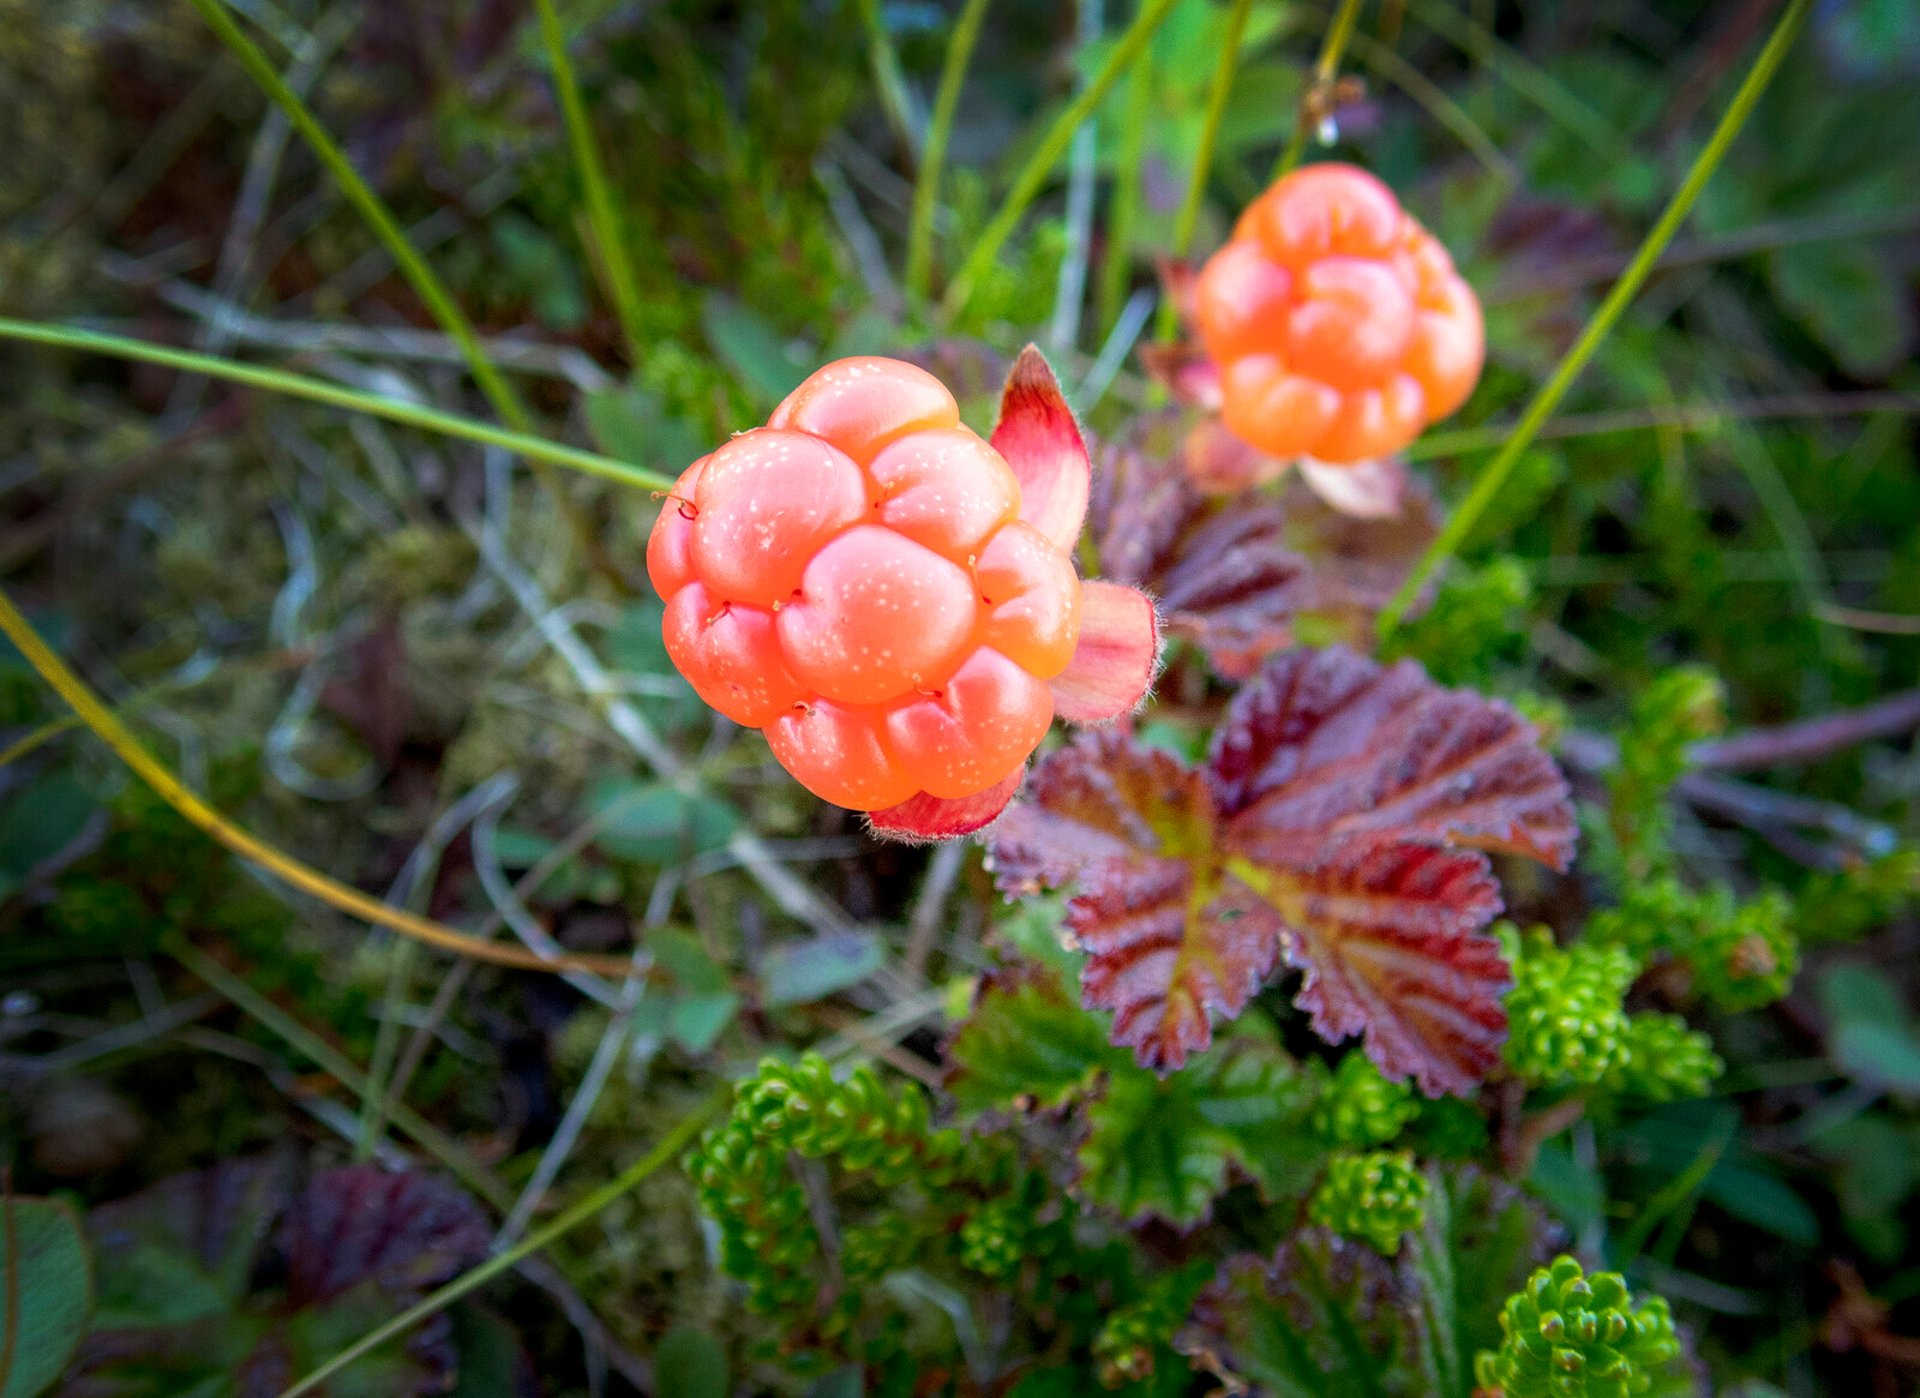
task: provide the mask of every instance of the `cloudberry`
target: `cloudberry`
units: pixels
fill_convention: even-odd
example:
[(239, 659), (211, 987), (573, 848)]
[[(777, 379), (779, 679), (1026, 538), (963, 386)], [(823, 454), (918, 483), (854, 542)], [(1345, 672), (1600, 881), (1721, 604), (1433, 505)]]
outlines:
[(824, 366), (792, 392), (763, 427), (739, 435), (686, 470), (665, 503), (648, 544), (648, 574), (666, 603), (663, 638), (673, 662), (706, 702), (743, 726), (762, 728), (778, 761), (822, 800), (870, 814), (876, 831), (913, 839), (968, 834), (1000, 813), (1055, 714), (1082, 722), (1112, 718), (1136, 705), (1150, 683), (1157, 640), (1152, 602), (1136, 590), (1078, 579), (1072, 559), (1088, 497), (1089, 461), (1084, 443), (1045, 359), (1030, 348), (1012, 371), (990, 442), (964, 427), (950, 392), (927, 371), (895, 359), (855, 357)]
[(1322, 163), (1298, 169), (1279, 180), (1244, 211), (1229, 242), (1207, 262), (1191, 288), (1191, 314), (1218, 379), (1217, 396), (1224, 424), (1235, 436), (1271, 457), (1348, 464), (1383, 458), (1406, 447), (1431, 423), (1452, 414), (1466, 399), (1480, 376), (1484, 351), (1482, 310), (1443, 247), (1401, 207), (1389, 188), (1367, 172), (1346, 164)]

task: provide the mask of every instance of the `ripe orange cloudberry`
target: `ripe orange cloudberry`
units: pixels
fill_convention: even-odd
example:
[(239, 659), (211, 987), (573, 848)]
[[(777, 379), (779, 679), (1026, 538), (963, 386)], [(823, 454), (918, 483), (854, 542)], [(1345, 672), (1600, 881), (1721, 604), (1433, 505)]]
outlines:
[(1137, 705), (1151, 681), (1157, 641), (1152, 602), (1136, 589), (1078, 579), (1072, 557), (1088, 499), (1090, 465), (1085, 444), (1045, 359), (1029, 347), (1011, 372), (990, 442), (961, 424), (955, 399), (934, 376), (908, 362), (872, 357), (840, 360), (814, 373), (775, 410), (765, 427), (741, 434), (685, 470), (664, 505), (648, 543), (648, 574), (666, 603), (663, 635), (671, 659), (705, 701), (742, 726), (761, 728), (779, 762), (817, 797), (868, 814), (875, 831), (903, 838), (942, 838), (976, 831), (1002, 811), (1055, 715), (1084, 722), (1113, 718)]
[(1187, 398), (1217, 409), (1227, 434), (1197, 435), (1189, 444), (1189, 466), (1203, 485), (1243, 487), (1298, 461), (1338, 505), (1340, 491), (1363, 495), (1367, 488), (1321, 468), (1370, 468), (1390, 458), (1463, 403), (1478, 380), (1485, 352), (1481, 307), (1443, 248), (1376, 177), (1351, 165), (1321, 162), (1285, 175), (1244, 210), (1230, 239), (1194, 277), (1179, 276), (1174, 287), (1199, 344), (1160, 366)]

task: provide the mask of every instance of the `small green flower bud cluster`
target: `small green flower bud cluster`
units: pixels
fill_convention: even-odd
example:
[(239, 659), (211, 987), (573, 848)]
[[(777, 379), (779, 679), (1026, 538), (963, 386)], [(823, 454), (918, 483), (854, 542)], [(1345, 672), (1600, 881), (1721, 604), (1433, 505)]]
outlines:
[(1409, 1084), (1387, 1080), (1362, 1051), (1351, 1051), (1342, 1058), (1330, 1082), (1314, 1107), (1309, 1121), (1316, 1134), (1335, 1146), (1356, 1149), (1375, 1147), (1391, 1141), (1412, 1121), (1419, 1111)]
[(1797, 893), (1793, 923), (1804, 940), (1822, 942), (1854, 940), (1886, 925), (1906, 907), (1920, 900), (1920, 846), (1898, 848), (1838, 872), (1810, 877)]
[(1032, 1203), (1020, 1195), (1003, 1195), (984, 1201), (962, 1224), (959, 1235), (960, 1259), (965, 1266), (995, 1280), (1013, 1276), (1027, 1255), (1035, 1228)]
[[(826, 1059), (810, 1053), (794, 1064), (764, 1059), (754, 1075), (739, 1085), (730, 1119), (706, 1137), (688, 1165), (704, 1209), (720, 1225), (722, 1269), (747, 1285), (749, 1306), (766, 1313), (803, 1307), (819, 1295), (809, 1271), (821, 1248), (803, 1190), (787, 1164), (788, 1153), (829, 1161), (883, 1189), (914, 1183), (933, 1193), (963, 1181), (977, 1187), (1005, 1181), (1013, 1160), (1004, 1144), (966, 1141), (957, 1130), (932, 1130), (925, 1097), (911, 1089), (891, 1094), (870, 1068), (864, 1066), (837, 1082)], [(919, 1231), (903, 1236), (897, 1229), (850, 1237), (841, 1263), (851, 1282), (857, 1269), (873, 1281), (912, 1256)]]
[(1737, 1011), (1770, 1004), (1784, 995), (1798, 967), (1798, 943), (1792, 927), (1792, 906), (1777, 891), (1743, 902), (1721, 884), (1696, 893), (1670, 878), (1653, 880), (1632, 889), (1617, 907), (1596, 913), (1587, 926), (1588, 939), (1624, 947), (1645, 961), (1664, 954), (1688, 963), (1700, 992), (1723, 1009)]
[(1504, 1052), (1509, 1067), (1529, 1085), (1548, 1088), (1592, 1087), (1657, 1103), (1702, 1096), (1725, 1069), (1709, 1038), (1676, 1016), (1651, 1012), (1628, 1015), (1622, 1000), (1639, 971), (1639, 963), (1624, 945), (1587, 940), (1561, 949), (1543, 928), (1521, 937), (1509, 924), (1496, 929), (1515, 968), (1515, 986), (1508, 996), (1509, 1036)]
[(1707, 1034), (1690, 1028), (1685, 1020), (1675, 1015), (1648, 1012), (1633, 1015), (1628, 1019), (1624, 1059), (1607, 1084), (1622, 1093), (1653, 1103), (1664, 1103), (1704, 1097), (1726, 1068)]
[(871, 1068), (862, 1064), (842, 1082), (835, 1082), (829, 1062), (812, 1052), (791, 1066), (764, 1059), (755, 1076), (738, 1087), (734, 1117), (749, 1122), (756, 1138), (775, 1148), (818, 1159), (830, 1158), (845, 1169), (870, 1174), (877, 1185), (887, 1187), (914, 1181), (936, 1189), (951, 1183), (962, 1151), (964, 1137), (955, 1129), (932, 1131), (926, 1097), (914, 1091), (889, 1093)]
[(1309, 1202), (1309, 1217), (1314, 1224), (1363, 1242), (1385, 1256), (1396, 1255), (1406, 1232), (1423, 1226), (1429, 1185), (1410, 1152), (1373, 1152), (1337, 1155), (1329, 1160), (1326, 1173)]
[(1574, 1258), (1563, 1256), (1533, 1273), (1522, 1290), (1507, 1299), (1500, 1318), (1504, 1339), (1498, 1350), (1481, 1352), (1476, 1361), (1476, 1379), (1481, 1388), (1509, 1398), (1627, 1398), (1650, 1391), (1661, 1372), (1681, 1354), (1667, 1303), (1656, 1295), (1635, 1306), (1622, 1277), (1612, 1272), (1588, 1276)]
[(1623, 1065), (1628, 1028), (1622, 1001), (1639, 968), (1626, 949), (1583, 942), (1562, 950), (1542, 928), (1522, 938), (1509, 924), (1497, 929), (1514, 967), (1515, 982), (1505, 1001), (1510, 1030), (1504, 1051), (1507, 1063), (1521, 1079), (1535, 1086), (1596, 1085)]
[(1210, 1262), (1199, 1261), (1161, 1278), (1139, 1299), (1110, 1312), (1093, 1339), (1092, 1352), (1102, 1384), (1112, 1390), (1146, 1382), (1154, 1376), (1161, 1357), (1171, 1358), (1172, 1339), (1189, 1317), (1200, 1292), (1216, 1273)]
[(1630, 878), (1644, 877), (1670, 864), (1671, 821), (1666, 807), (1669, 791), (1690, 766), (1686, 751), (1694, 742), (1718, 732), (1724, 724), (1725, 690), (1717, 674), (1699, 667), (1683, 667), (1662, 673), (1639, 695), (1627, 730), (1621, 737), (1619, 762), (1609, 778), (1611, 830)]

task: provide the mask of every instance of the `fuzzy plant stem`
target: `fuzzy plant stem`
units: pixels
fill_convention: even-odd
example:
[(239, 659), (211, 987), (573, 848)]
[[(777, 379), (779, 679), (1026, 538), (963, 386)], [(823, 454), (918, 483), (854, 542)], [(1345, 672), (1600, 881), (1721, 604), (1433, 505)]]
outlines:
[(1390, 636), (1433, 574), (1453, 555), (1487, 509), (1539, 431), (1646, 280), (1742, 128), (1782, 62), (1810, 6), (1811, 0), (1790, 0), (1767, 41), (1743, 79), (1730, 104), (1677, 191), (1619, 279), (1530, 404), (1498, 453), (1483, 466), (1470, 492), (1378, 618), (1377, 631), (1382, 640)]

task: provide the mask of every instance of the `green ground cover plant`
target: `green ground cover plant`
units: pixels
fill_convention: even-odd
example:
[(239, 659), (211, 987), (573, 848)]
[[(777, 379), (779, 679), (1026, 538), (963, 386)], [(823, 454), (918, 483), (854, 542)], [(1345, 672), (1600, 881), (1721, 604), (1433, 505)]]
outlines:
[[(0, 1396), (807, 1395), (1906, 1395), (1919, 1384), (1920, 476), (1914, 450), (1920, 22), (1905, 3), (1015, 0), (532, 0), (0, 0), (0, 1272)], [(1306, 426), (1246, 402), (1217, 258), (1247, 257), (1262, 199), (1338, 173), (1326, 257), (1376, 176), (1406, 243), (1328, 277), (1417, 276), (1426, 309), (1470, 287), (1476, 375), (1379, 451), (1253, 449)], [(745, 596), (849, 537), (868, 540), (848, 596), (917, 547), (968, 594), (965, 666), (900, 702), (964, 707), (909, 763), (909, 717), (876, 749), (823, 729), (874, 652), (819, 622), (819, 591)], [(770, 562), (708, 547), (731, 508), (788, 531), (825, 497), (778, 482), (729, 498), (714, 481), (769, 442), (828, 441), (848, 480), (889, 481), (876, 421), (1003, 461), (1011, 494), (975, 538), (950, 496), (880, 495)], [(689, 648), (765, 604), (757, 667)], [(866, 397), (838, 418), (832, 366), (852, 359)], [(1323, 332), (1322, 358), (1370, 354), (1354, 328)], [(687, 626), (683, 593), (741, 587)], [(1407, 352), (1431, 404), (1452, 378)]]

